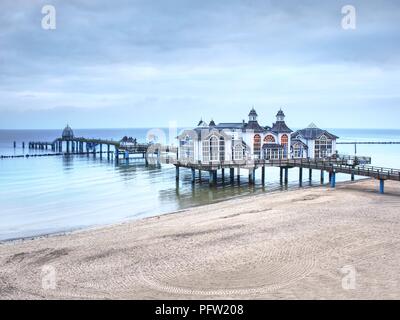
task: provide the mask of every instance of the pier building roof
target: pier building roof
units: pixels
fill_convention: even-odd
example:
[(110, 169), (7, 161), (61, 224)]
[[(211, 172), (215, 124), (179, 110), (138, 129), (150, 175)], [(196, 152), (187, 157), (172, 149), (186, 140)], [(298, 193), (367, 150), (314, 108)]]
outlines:
[(312, 123), (311, 125), (304, 129), (299, 130), (293, 133), (292, 137), (296, 138), (300, 136), (306, 139), (314, 140), (317, 139), (323, 135), (324, 135), (329, 138), (334, 140), (339, 138), (339, 137), (325, 130), (321, 129), (317, 127)]
[(288, 127), (284, 121), (278, 121), (274, 123), (271, 129), (272, 132), (277, 133), (290, 133), (294, 131), (292, 130)]
[(260, 124), (256, 121), (249, 121), (244, 127), (245, 130), (252, 130), (256, 133), (262, 133), (266, 132), (266, 129), (259, 125)]
[(216, 128), (221, 129), (243, 129), (244, 125), (244, 123), (219, 123), (216, 127)]

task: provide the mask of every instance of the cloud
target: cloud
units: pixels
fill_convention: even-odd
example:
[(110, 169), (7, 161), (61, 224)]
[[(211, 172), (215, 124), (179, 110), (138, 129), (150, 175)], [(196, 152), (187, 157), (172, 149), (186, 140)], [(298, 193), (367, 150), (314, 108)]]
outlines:
[[(398, 106), (399, 66), (399, 5), (397, 1), (351, 1), (357, 10), (357, 30), (346, 31), (341, 28), (341, 8), (347, 2), (242, 0), (200, 1), (174, 0), (98, 1), (80, 0), (26, 1), (5, 0), (0, 3), (0, 109), (1, 115), (0, 126), (26, 126), (29, 122), (20, 120), (25, 115), (37, 114), (35, 126), (51, 127), (41, 116), (52, 110), (50, 118), (64, 123), (65, 109), (75, 110), (69, 122), (78, 121), (79, 110), (88, 115), (79, 119), (89, 119), (88, 110), (97, 110), (98, 117), (91, 121), (91, 125), (121, 126), (120, 119), (110, 119), (111, 110), (132, 114), (143, 113), (138, 109), (158, 110), (153, 120), (158, 126), (165, 122), (166, 116), (175, 118), (187, 125), (200, 115), (221, 116), (230, 108), (232, 117), (241, 118), (244, 110), (254, 103), (262, 108), (274, 108), (282, 105), (300, 109), (337, 107), (347, 111), (350, 106), (358, 108), (374, 108), (385, 103), (391, 107)], [(57, 11), (57, 30), (46, 31), (41, 28), (41, 7), (46, 4), (53, 4)], [(130, 121), (131, 126), (142, 126), (144, 122), (135, 116)], [(299, 122), (305, 122), (304, 117), (299, 115)], [(182, 109), (193, 109), (182, 114)]]

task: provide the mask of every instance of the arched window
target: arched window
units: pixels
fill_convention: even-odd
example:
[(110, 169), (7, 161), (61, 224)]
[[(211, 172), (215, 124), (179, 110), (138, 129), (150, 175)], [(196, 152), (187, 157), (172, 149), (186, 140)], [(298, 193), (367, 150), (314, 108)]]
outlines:
[(267, 135), (264, 139), (264, 143), (275, 143), (275, 139), (274, 136), (273, 136), (269, 134), (270, 135)]
[(218, 161), (219, 157), (219, 140), (216, 136), (212, 136), (210, 139), (210, 161)]
[(283, 147), (283, 158), (287, 158), (288, 156), (288, 140), (289, 140), (287, 135), (285, 134), (281, 136), (281, 144)]
[(281, 136), (281, 144), (283, 145), (287, 145), (288, 143), (288, 136), (285, 134)]
[(260, 158), (261, 144), (261, 136), (258, 134), (257, 133), (254, 137), (254, 142), (253, 146), (254, 150), (254, 157), (256, 158)]

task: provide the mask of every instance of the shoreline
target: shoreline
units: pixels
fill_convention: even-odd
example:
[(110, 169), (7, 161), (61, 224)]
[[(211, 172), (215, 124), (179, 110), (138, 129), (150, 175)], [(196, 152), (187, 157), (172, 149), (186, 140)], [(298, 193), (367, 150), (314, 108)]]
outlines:
[[(18, 243), (37, 240), (38, 239), (44, 239), (52, 237), (62, 237), (77, 233), (111, 227), (148, 219), (164, 216), (182, 213), (193, 208), (204, 207), (209, 205), (216, 204), (232, 200), (258, 196), (263, 195), (271, 195), (286, 192), (294, 192), (300, 190), (319, 188), (330, 188), (329, 183), (326, 183), (322, 185), (306, 185), (290, 188), (292, 189), (286, 189), (262, 192), (253, 194), (238, 195), (226, 198), (219, 199), (209, 204), (199, 204), (191, 206), (190, 207), (178, 210), (154, 215), (133, 220), (129, 219), (114, 223), (101, 225), (78, 228), (71, 230), (56, 232), (39, 234), (37, 235), (0, 240), (0, 249), (2, 245), (13, 245), (14, 243)], [(341, 181), (336, 183), (337, 186), (356, 183), (367, 180), (375, 180), (372, 178), (364, 177), (354, 181)]]
[[(324, 186), (244, 196), (153, 217), (77, 231), (66, 234), (0, 244), (0, 262), (2, 269), (0, 280), (0, 299), (248, 299), (399, 299), (400, 227), (400, 186), (395, 182), (388, 182), (385, 195), (378, 194), (376, 180), (366, 180), (338, 184), (335, 190)], [(355, 289), (342, 288), (345, 267), (354, 267), (357, 272)], [(54, 270), (54, 288), (45, 288), (46, 270)]]

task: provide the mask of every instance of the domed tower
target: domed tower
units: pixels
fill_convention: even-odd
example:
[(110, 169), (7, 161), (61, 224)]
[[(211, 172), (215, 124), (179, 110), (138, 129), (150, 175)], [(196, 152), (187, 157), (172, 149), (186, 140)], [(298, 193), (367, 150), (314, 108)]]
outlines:
[(285, 115), (283, 111), (281, 110), (283, 109), (280, 109), (277, 114), (276, 117), (277, 121), (284, 121), (285, 117)]
[(74, 134), (72, 129), (71, 129), (68, 124), (64, 129), (62, 133), (62, 139), (67, 140), (73, 139), (74, 138)]
[(257, 114), (254, 108), (255, 107), (253, 107), (250, 112), (248, 116), (249, 116), (249, 122), (256, 122), (257, 120), (258, 115)]

